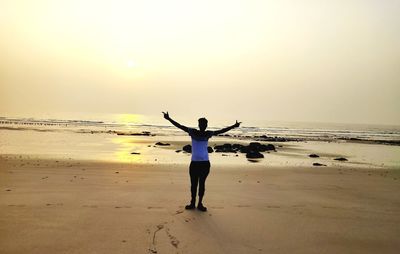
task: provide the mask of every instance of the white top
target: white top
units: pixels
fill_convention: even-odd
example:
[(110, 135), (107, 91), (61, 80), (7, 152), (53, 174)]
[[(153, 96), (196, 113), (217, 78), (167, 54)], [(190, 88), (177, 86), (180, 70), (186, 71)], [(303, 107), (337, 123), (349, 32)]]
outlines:
[(207, 131), (203, 132), (203, 133), (196, 129), (192, 128), (188, 128), (188, 132), (191, 137), (192, 141), (192, 154), (191, 161), (209, 161), (208, 150), (208, 139), (212, 137), (214, 133), (213, 131)]

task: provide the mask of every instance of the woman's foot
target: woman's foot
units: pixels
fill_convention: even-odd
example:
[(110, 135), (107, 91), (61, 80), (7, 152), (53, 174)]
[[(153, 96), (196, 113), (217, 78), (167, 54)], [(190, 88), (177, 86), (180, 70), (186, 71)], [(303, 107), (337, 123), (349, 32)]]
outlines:
[(205, 206), (204, 207), (202, 203), (199, 203), (197, 207), (197, 209), (204, 212), (208, 210), (207, 209)]
[(185, 209), (192, 210), (190, 209), (195, 209), (195, 204), (196, 203), (192, 202), (190, 204), (185, 206)]

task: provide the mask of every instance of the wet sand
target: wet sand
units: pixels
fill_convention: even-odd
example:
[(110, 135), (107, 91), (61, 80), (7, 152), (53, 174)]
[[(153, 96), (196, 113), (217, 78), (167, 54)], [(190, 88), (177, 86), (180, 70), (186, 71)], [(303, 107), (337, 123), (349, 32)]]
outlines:
[(400, 175), (399, 170), (346, 167), (277, 167), (255, 164), (244, 166), (213, 164), (206, 185), (205, 203), (209, 212), (183, 210), (189, 199), (189, 182), (187, 165), (177, 164), (138, 164), (93, 162), (73, 160), (48, 160), (16, 155), (1, 155), (0, 160), (0, 237), (1, 253), (311, 253), (397, 253), (400, 248)]

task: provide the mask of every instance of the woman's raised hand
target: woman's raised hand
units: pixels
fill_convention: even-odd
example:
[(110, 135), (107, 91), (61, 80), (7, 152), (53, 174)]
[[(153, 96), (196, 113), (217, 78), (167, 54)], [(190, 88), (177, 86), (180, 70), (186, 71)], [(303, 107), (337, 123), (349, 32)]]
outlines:
[(238, 122), (236, 119), (236, 124), (235, 122), (234, 127), (239, 127), (242, 122)]
[(161, 112), (164, 114), (164, 118), (168, 120), (170, 119), (168, 111), (166, 112)]

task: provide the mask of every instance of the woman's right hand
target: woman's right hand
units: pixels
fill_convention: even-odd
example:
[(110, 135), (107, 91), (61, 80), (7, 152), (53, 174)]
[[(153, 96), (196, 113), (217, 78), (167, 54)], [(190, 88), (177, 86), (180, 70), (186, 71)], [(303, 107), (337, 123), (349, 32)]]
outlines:
[(242, 122), (238, 122), (236, 119), (236, 122), (233, 126), (237, 128), (238, 127), (239, 127)]

